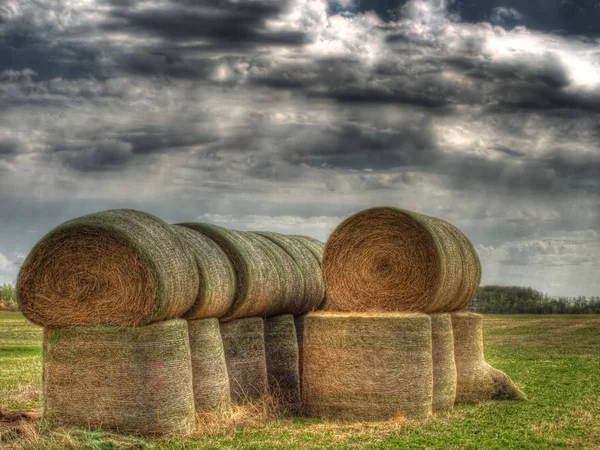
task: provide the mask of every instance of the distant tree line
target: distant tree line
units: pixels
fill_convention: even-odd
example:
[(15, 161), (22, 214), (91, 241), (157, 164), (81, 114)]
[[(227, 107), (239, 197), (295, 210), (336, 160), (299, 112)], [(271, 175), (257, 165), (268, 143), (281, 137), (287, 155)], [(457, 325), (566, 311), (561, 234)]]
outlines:
[(600, 313), (600, 296), (558, 297), (550, 297), (538, 291), (528, 287), (491, 285), (491, 286), (481, 286), (476, 297), (467, 309), (480, 313), (500, 313), (514, 314), (518, 313), (541, 314), (587, 314)]
[(18, 306), (16, 300), (16, 293), (14, 285), (10, 284), (4, 284), (0, 286), (0, 311), (18, 311)]

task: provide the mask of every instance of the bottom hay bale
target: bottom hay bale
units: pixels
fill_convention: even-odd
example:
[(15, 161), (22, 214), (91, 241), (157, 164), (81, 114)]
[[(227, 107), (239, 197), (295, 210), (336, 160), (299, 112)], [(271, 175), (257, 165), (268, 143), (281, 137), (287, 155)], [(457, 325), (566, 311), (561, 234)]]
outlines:
[(239, 404), (249, 402), (262, 397), (268, 393), (266, 360), (264, 336), (264, 321), (259, 316), (234, 320), (220, 324), (231, 394), (232, 401)]
[(231, 400), (229, 380), (219, 322), (217, 318), (205, 318), (207, 319), (188, 320), (188, 326), (191, 354), (194, 394), (196, 413), (213, 413), (223, 416), (231, 413)]
[(454, 344), (451, 318), (449, 314), (442, 313), (438, 314), (431, 314), (432, 340), (433, 372), (433, 402), (432, 406), (434, 412), (441, 412), (452, 408), (455, 402), (456, 392), (457, 374), (454, 353)]
[(305, 414), (326, 419), (367, 421), (387, 420), (401, 416), (411, 419), (424, 419), (431, 416), (433, 385), (432, 342), (431, 320), (426, 314), (317, 312), (308, 314), (304, 320), (304, 354), (302, 396)]
[(490, 366), (484, 359), (483, 338), (482, 330), (483, 318), (480, 314), (465, 312), (451, 313), (454, 341), (454, 348), (457, 373), (457, 382), (456, 403), (474, 403), (489, 399), (525, 399), (524, 395), (505, 373)]
[(306, 314), (298, 316), (294, 316), (298, 349), (298, 360), (300, 387), (302, 390), (303, 368), (303, 359), (304, 323), (305, 318)]
[(300, 390), (298, 346), (294, 316), (290, 314), (285, 314), (265, 319), (265, 345), (269, 391), (283, 406), (287, 406), (290, 412), (296, 412), (300, 405)]
[(195, 430), (195, 417), (189, 341), (186, 320), (177, 319), (134, 328), (107, 326), (84, 326), (57, 328), (45, 327), (43, 343), (43, 405), (42, 420), (45, 425), (93, 429), (112, 430), (124, 433), (145, 435), (168, 434), (186, 435)]

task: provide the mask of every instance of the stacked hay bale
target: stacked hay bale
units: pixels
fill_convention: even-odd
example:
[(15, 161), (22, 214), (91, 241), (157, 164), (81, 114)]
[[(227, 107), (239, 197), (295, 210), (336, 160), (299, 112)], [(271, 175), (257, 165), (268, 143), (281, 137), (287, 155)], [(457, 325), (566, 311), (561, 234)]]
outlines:
[[(416, 415), (409, 405), (401, 402), (388, 408), (388, 396), (369, 390), (374, 386), (378, 389), (396, 376), (398, 384), (403, 377), (393, 370), (379, 373), (371, 368), (389, 364), (394, 367), (393, 361), (388, 360), (382, 343), (371, 359), (356, 358), (347, 364), (347, 356), (340, 351), (329, 353), (322, 346), (327, 340), (336, 342), (326, 326), (317, 327), (316, 322), (323, 321), (341, 329), (342, 342), (356, 343), (353, 354), (365, 353), (370, 347), (372, 333), (378, 333), (395, 320), (398, 313), (404, 313), (401, 321), (416, 323), (423, 313), (428, 313), (429, 348), (416, 336), (402, 336), (402, 345), (423, 349), (431, 363), (432, 370), (421, 367), (411, 375), (421, 380), (431, 391), (429, 410), (442, 411), (451, 407), (456, 399), (457, 381), (463, 370), (463, 347), (474, 346), (454, 337), (452, 324), (455, 320), (445, 313), (458, 311), (469, 303), (476, 293), (481, 276), (481, 268), (477, 254), (468, 239), (455, 227), (440, 219), (396, 208), (380, 207), (365, 210), (346, 219), (332, 233), (325, 246), (322, 265), (327, 294), (327, 312), (309, 314), (304, 318), (303, 399), (309, 413), (338, 418), (369, 419), (397, 414), (421, 418), (427, 415), (423, 406)], [(361, 403), (370, 405), (372, 411), (386, 411), (380, 414), (371, 414), (357, 406)], [(318, 377), (325, 372), (329, 378), (319, 385)], [(358, 326), (368, 320), (373, 321), (367, 328)], [(335, 382), (343, 379), (344, 392)], [(338, 395), (329, 395), (328, 389)]]
[(52, 230), (30, 252), (19, 275), (17, 291), (19, 304), (25, 316), (35, 323), (44, 326), (43, 397), (43, 421), (50, 426), (79, 426), (96, 429), (107, 429), (140, 434), (187, 434), (194, 429), (195, 420), (189, 336), (186, 322), (176, 318), (185, 314), (193, 305), (198, 293), (199, 277), (191, 255), (171, 227), (156, 217), (134, 210), (111, 210), (74, 219)]

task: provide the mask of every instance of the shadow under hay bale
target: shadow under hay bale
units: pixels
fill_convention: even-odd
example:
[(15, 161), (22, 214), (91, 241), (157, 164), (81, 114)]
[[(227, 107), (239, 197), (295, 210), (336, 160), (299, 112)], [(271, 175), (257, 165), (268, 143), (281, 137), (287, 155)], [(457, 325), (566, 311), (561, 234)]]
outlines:
[[(333, 231), (326, 244), (323, 256), (323, 273), (330, 309), (342, 311), (397, 311), (442, 312), (464, 306), (475, 294), (481, 275), (480, 266), (470, 264), (478, 258), (472, 246), (465, 245), (468, 241), (460, 231), (439, 219), (412, 212), (389, 207), (378, 207), (362, 211), (346, 219)], [(469, 254), (470, 259), (464, 260), (464, 254)], [(457, 239), (458, 234), (462, 235), (463, 239)], [(460, 293), (460, 300), (455, 300)]]
[(219, 324), (224, 348), (232, 401), (237, 404), (250, 402), (266, 395), (268, 391), (264, 332), (264, 320), (259, 317), (250, 317)]
[(451, 409), (455, 402), (456, 394), (457, 374), (454, 353), (454, 343), (451, 318), (449, 314), (430, 314), (431, 321), (432, 335), (433, 377), (433, 412), (439, 412)]
[(188, 320), (188, 327), (190, 344), (192, 367), (195, 407), (197, 413), (213, 413), (219, 416), (225, 416), (231, 413), (231, 402), (230, 387), (223, 344), (218, 319), (214, 318)]
[(20, 309), (27, 318), (36, 324), (54, 326), (105, 324), (135, 326), (181, 316), (193, 305), (198, 292), (198, 273), (192, 257), (170, 226), (152, 215), (132, 210), (111, 210), (76, 218), (57, 227), (41, 239), (31, 251), (19, 274), (17, 293)]
[(281, 406), (287, 406), (291, 414), (298, 411), (300, 404), (299, 360), (297, 338), (294, 318), (290, 313), (265, 319), (265, 346), (269, 391), (279, 402)]
[(308, 314), (304, 320), (304, 358), (302, 392), (303, 405), (306, 415), (329, 419), (368, 421), (387, 420), (400, 416), (412, 419), (426, 419), (432, 412), (433, 377), (431, 320), (426, 314), (381, 313), (377, 314), (357, 313), (318, 312)]
[(199, 274), (199, 288), (194, 306), (183, 316), (188, 319), (198, 319), (212, 317), (218, 318), (224, 315), (231, 307), (235, 299), (236, 287), (236, 275), (231, 261), (218, 245), (212, 240), (201, 233), (182, 226), (175, 225), (171, 228), (177, 233), (194, 258)]
[(263, 245), (257, 244), (250, 234), (223, 228), (215, 225), (203, 223), (184, 223), (179, 225), (186, 227), (201, 233), (213, 240), (226, 253), (233, 265), (237, 280), (235, 299), (231, 308), (220, 320), (224, 321), (247, 317), (262, 316), (269, 314), (275, 306), (279, 305), (281, 292), (279, 274), (271, 256)]
[(144, 435), (176, 434), (183, 435), (193, 432), (195, 425), (195, 417), (188, 331), (186, 320), (177, 319), (139, 327), (86, 326), (58, 328), (44, 327), (42, 380), (43, 384), (43, 406), (42, 419), (44, 425), (118, 431), (124, 433)]
[(303, 368), (303, 353), (304, 331), (304, 323), (306, 314), (294, 317), (298, 350), (298, 365), (300, 386), (302, 390)]
[(285, 313), (297, 315), (306, 313), (317, 309), (322, 302), (325, 294), (321, 268), (320, 264), (311, 251), (297, 239), (277, 233), (271, 232), (254, 232), (269, 239), (289, 254), (300, 270), (303, 283), (303, 290), (302, 296), (289, 304), (286, 301), (286, 308)]
[(479, 314), (465, 312), (451, 313), (454, 341), (454, 349), (457, 373), (457, 382), (456, 403), (475, 403), (490, 399), (525, 399), (524, 395), (505, 373), (490, 366), (484, 359), (483, 337), (482, 333), (483, 317)]

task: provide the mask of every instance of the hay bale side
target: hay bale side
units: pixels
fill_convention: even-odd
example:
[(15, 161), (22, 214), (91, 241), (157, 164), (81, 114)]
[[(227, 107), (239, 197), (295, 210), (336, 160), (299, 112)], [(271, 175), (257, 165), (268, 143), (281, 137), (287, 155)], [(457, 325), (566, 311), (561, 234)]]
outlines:
[(324, 243), (316, 239), (309, 236), (299, 235), (291, 235), (288, 237), (295, 239), (307, 248), (313, 255), (318, 262), (321, 267), (325, 245)]
[(59, 226), (42, 238), (31, 251), (19, 273), (17, 293), (20, 309), (27, 318), (36, 324), (54, 326), (105, 324), (135, 326), (182, 316), (193, 304), (198, 292), (198, 273), (192, 257), (170, 226), (152, 215), (133, 210), (109, 210), (74, 219)]
[(279, 305), (281, 291), (279, 274), (268, 251), (247, 233), (226, 229), (215, 225), (203, 223), (184, 223), (179, 225), (198, 231), (211, 239), (227, 254), (234, 267), (237, 280), (237, 288), (233, 305), (225, 315), (221, 317), (221, 322), (240, 318), (266, 315), (271, 311), (274, 305)]
[(494, 368), (485, 362), (484, 356), (482, 327), (484, 318), (479, 314), (465, 312), (465, 313), (451, 313), (454, 341), (454, 349), (457, 374), (457, 382), (456, 403), (475, 403), (490, 399), (523, 399), (524, 395), (505, 373)]
[(427, 315), (419, 314), (381, 313), (377, 314), (318, 312), (308, 314), (304, 321), (304, 353), (302, 395), (306, 415), (338, 420), (386, 420), (401, 416), (412, 419), (424, 419), (430, 416), (432, 411), (433, 377), (431, 320)]
[(301, 309), (304, 302), (304, 281), (302, 273), (299, 266), (285, 250), (274, 242), (264, 236), (250, 232), (244, 233), (250, 240), (254, 241), (256, 246), (262, 246), (266, 254), (269, 256), (275, 267), (279, 278), (279, 292), (276, 297), (278, 302), (271, 304), (265, 315), (272, 316), (282, 314)]
[(264, 320), (259, 317), (250, 317), (236, 320), (220, 324), (221, 333), (230, 385), (230, 389), (232, 401), (238, 404), (247, 403), (260, 398), (268, 392), (264, 331)]
[(463, 283), (463, 278), (471, 275), (464, 272), (468, 267), (463, 263), (460, 244), (445, 223), (439, 219), (408, 211), (389, 207), (378, 207), (362, 211), (346, 219), (335, 229), (326, 243), (323, 259), (323, 272), (330, 309), (342, 311), (362, 311), (381, 312), (390, 311), (444, 312), (456, 299)]
[(214, 413), (221, 416), (231, 414), (231, 400), (229, 380), (219, 322), (217, 318), (204, 318), (206, 319), (188, 320), (188, 326), (191, 354), (193, 381), (194, 394), (196, 413)]
[(433, 377), (433, 412), (441, 412), (452, 408), (456, 398), (457, 374), (454, 353), (454, 343), (451, 318), (449, 314), (430, 314), (431, 321), (432, 335)]
[(191, 363), (187, 324), (184, 320), (177, 319), (139, 327), (86, 326), (58, 328), (44, 327), (42, 380), (43, 384), (43, 423), (52, 426), (118, 431), (124, 433), (145, 435), (166, 434), (186, 435), (195, 429), (195, 418)]
[(293, 302), (287, 307), (285, 312), (296, 315), (303, 314), (317, 309), (321, 304), (325, 295), (325, 291), (320, 263), (309, 249), (297, 239), (277, 233), (269, 232), (255, 232), (271, 240), (289, 254), (300, 270), (303, 282), (303, 297)]
[(212, 317), (219, 318), (229, 311), (235, 299), (236, 289), (236, 275), (232, 264), (228, 257), (216, 243), (201, 233), (185, 227), (174, 225), (172, 227), (192, 254), (199, 272), (199, 288), (194, 306), (183, 316), (188, 319), (198, 319)]
[(294, 317), (298, 350), (298, 362), (299, 372), (300, 386), (302, 389), (303, 369), (303, 353), (304, 331), (304, 323), (306, 314), (298, 316)]
[(290, 314), (285, 314), (265, 319), (265, 347), (269, 390), (272, 395), (279, 400), (281, 405), (285, 405), (290, 412), (296, 412), (300, 405), (300, 388), (298, 347), (294, 316)]

